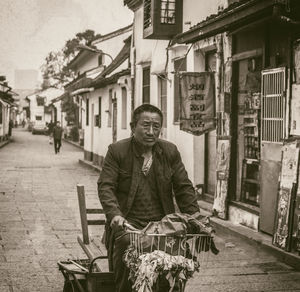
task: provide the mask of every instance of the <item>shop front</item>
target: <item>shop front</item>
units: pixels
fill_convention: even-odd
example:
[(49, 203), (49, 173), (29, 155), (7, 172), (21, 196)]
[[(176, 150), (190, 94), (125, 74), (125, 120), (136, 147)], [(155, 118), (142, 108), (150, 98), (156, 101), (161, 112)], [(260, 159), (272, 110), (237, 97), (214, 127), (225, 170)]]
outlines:
[[(273, 236), (278, 229), (280, 188), (281, 173), (283, 169), (282, 151), (290, 139), (296, 139), (296, 135), (291, 132), (293, 120), (291, 123), (292, 102), (300, 98), (300, 92), (294, 83), (298, 65), (292, 60), (297, 60), (299, 31), (299, 1), (260, 1), (250, 0), (248, 1), (237, 1), (218, 14), (200, 23), (189, 31), (177, 36), (176, 41), (180, 43), (193, 43), (214, 36), (216, 40), (218, 63), (221, 69), (218, 77), (220, 81), (220, 90), (217, 94), (218, 105), (217, 110), (217, 146), (216, 186), (212, 211), (217, 216), (268, 234)], [(294, 200), (290, 197), (287, 203), (289, 207), (289, 229), (297, 233), (297, 224), (296, 213), (297, 206), (290, 203)]]

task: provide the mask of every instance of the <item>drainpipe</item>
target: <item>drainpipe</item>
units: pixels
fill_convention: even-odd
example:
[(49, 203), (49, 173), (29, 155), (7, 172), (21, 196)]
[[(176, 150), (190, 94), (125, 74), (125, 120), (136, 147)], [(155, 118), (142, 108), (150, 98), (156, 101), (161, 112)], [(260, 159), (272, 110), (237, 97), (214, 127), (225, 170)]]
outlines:
[(134, 44), (134, 35), (135, 37), (134, 30), (134, 24), (133, 27), (131, 42), (130, 58), (131, 72), (131, 114), (133, 113), (135, 106), (135, 101), (134, 103), (135, 95), (135, 86), (136, 68), (136, 50)]
[(216, 112), (218, 112), (222, 111), (221, 92), (222, 92), (221, 88), (222, 80), (222, 66), (223, 46), (223, 37), (221, 34), (220, 37), (217, 38), (217, 42), (216, 44), (217, 48), (216, 57), (216, 71), (217, 75), (216, 82)]

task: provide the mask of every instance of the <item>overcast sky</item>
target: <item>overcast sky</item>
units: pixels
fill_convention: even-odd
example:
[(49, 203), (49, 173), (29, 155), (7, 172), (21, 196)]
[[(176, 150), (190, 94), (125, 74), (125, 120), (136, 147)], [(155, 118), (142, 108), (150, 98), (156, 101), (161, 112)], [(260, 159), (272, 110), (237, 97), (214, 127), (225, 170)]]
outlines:
[(97, 33), (104, 34), (130, 24), (133, 20), (133, 13), (128, 8), (123, 6), (123, 0), (1, 0), (0, 19), (0, 35), (1, 39), (0, 54), (0, 75), (6, 75), (10, 85), (14, 86), (14, 69), (32, 69), (39, 70), (48, 52), (59, 49), (64, 46), (65, 41), (74, 37), (77, 32), (81, 32), (87, 29), (92, 29)]

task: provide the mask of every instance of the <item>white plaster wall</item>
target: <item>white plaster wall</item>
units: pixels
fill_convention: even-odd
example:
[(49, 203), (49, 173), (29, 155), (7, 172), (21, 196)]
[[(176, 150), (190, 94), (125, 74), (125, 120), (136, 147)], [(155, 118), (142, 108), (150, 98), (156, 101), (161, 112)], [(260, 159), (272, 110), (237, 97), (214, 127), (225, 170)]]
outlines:
[[(110, 54), (114, 59), (124, 45), (124, 40), (128, 38), (132, 33), (132, 31), (131, 30), (106, 40), (99, 42), (97, 40), (94, 42), (93, 43), (98, 49), (104, 51), (102, 52)], [(111, 61), (109, 57), (104, 55), (104, 64), (108, 66)]]
[[(105, 53), (109, 54), (114, 59), (124, 45), (124, 40), (129, 37), (132, 32), (133, 31), (128, 31), (121, 34), (106, 40), (101, 41), (97, 40), (92, 43), (94, 45), (98, 48), (97, 49), (101, 50)], [(90, 52), (86, 57), (79, 61), (77, 61), (76, 68), (75, 66), (74, 70), (77, 75), (78, 71), (81, 74), (85, 72), (95, 68), (98, 67), (98, 58), (99, 54), (94, 53)], [(104, 55), (103, 58), (103, 64), (107, 66), (111, 63), (111, 58), (108, 56)]]
[[(129, 126), (131, 115), (130, 109), (131, 103), (131, 95), (129, 89), (127, 92), (127, 129), (122, 129), (121, 121), (122, 117), (122, 94), (121, 87), (124, 85), (114, 84), (106, 87), (98, 89), (93, 92), (89, 93), (90, 99), (90, 117), (89, 126), (86, 126), (85, 133), (85, 142), (84, 149), (89, 152), (93, 147), (93, 153), (103, 156), (105, 156), (109, 145), (113, 142), (112, 135), (112, 127), (108, 127), (108, 113), (106, 112), (109, 108), (109, 90), (112, 89), (113, 91), (113, 97), (116, 92), (117, 104), (117, 140), (119, 140), (130, 137), (130, 126)], [(91, 118), (92, 120), (91, 112), (92, 104), (94, 104), (94, 115), (100, 114), (98, 112), (99, 108), (98, 103), (100, 95), (102, 97), (101, 102), (102, 102), (101, 109), (101, 128), (97, 127), (93, 127), (94, 135), (94, 143), (92, 148), (91, 146)]]
[(97, 67), (98, 65), (98, 55), (94, 53), (90, 53), (86, 58), (84, 58), (79, 62), (78, 63), (74, 69), (75, 73), (78, 74), (78, 72), (81, 74), (85, 72), (86, 71), (90, 70)]
[(3, 102), (5, 104), (2, 104), (2, 124), (0, 124), (0, 136), (4, 136), (8, 134), (9, 117), (9, 105), (7, 103)]

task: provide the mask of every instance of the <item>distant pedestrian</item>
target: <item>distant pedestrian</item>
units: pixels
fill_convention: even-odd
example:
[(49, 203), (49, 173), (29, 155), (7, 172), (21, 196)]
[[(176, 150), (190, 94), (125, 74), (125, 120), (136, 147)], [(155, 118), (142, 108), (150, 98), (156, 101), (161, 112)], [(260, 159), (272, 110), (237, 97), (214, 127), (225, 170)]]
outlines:
[(14, 123), (12, 119), (10, 119), (9, 123), (9, 127), (8, 136), (10, 137), (12, 134), (12, 129), (14, 125)]
[(26, 123), (25, 122), (24, 118), (22, 121), (22, 127), (24, 128)]
[(57, 120), (56, 125), (53, 129), (54, 146), (55, 151), (56, 155), (59, 151), (60, 153), (61, 143), (62, 136), (63, 130), (61, 126), (60, 127), (60, 122), (58, 121)]
[(49, 140), (49, 144), (52, 144), (53, 142), (53, 130), (55, 125), (56, 124), (52, 122), (52, 120), (47, 124), (48, 130)]

